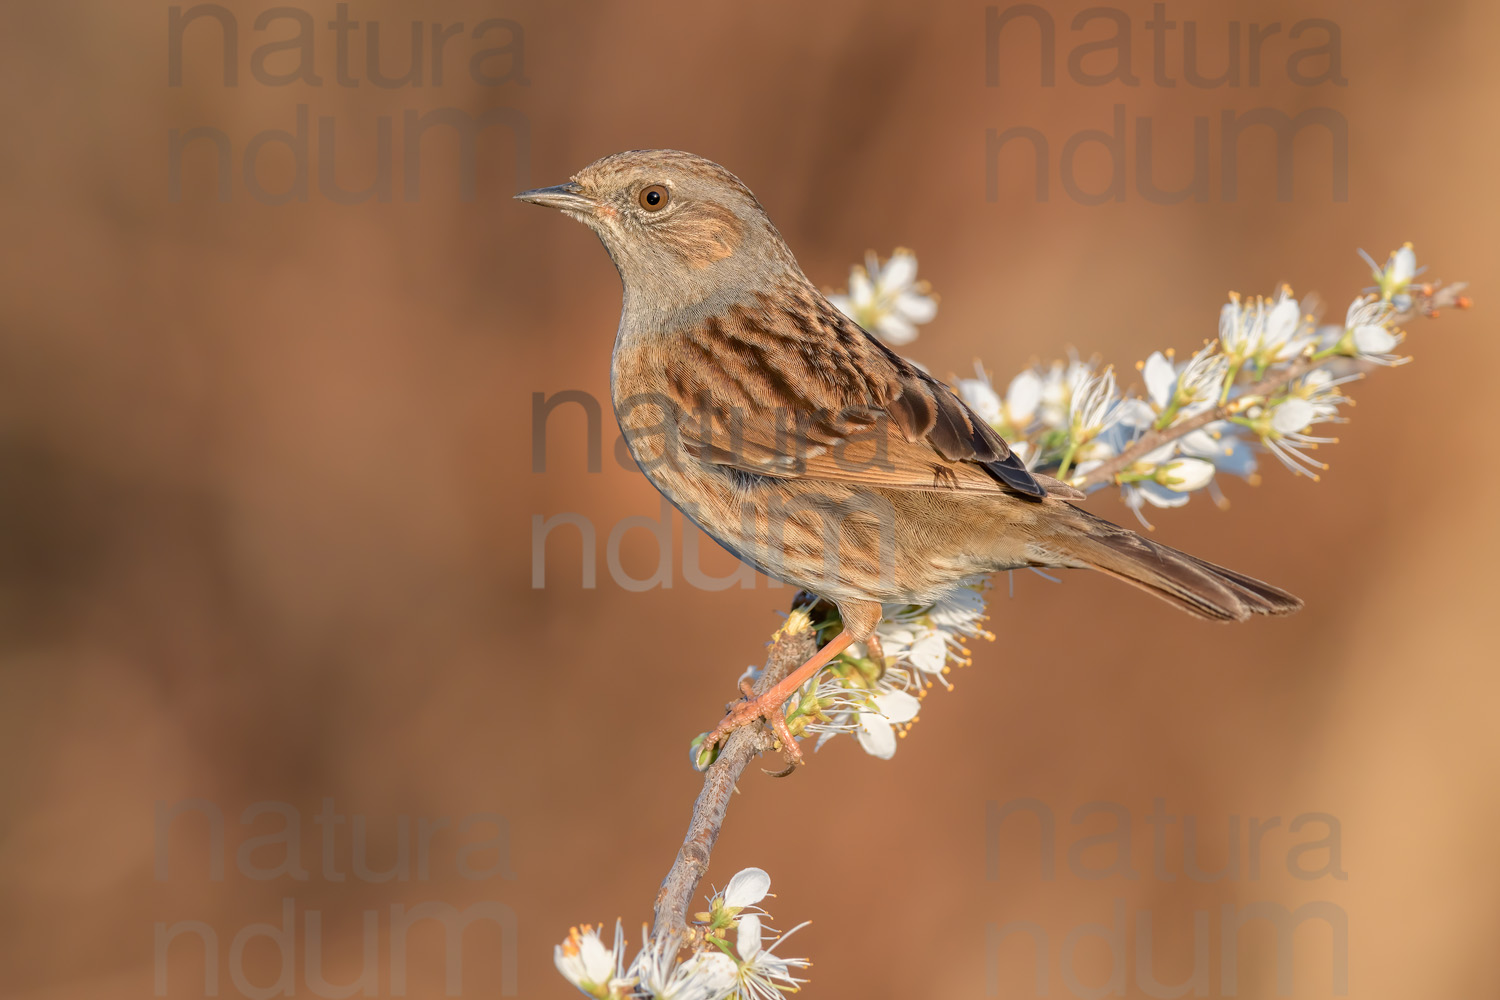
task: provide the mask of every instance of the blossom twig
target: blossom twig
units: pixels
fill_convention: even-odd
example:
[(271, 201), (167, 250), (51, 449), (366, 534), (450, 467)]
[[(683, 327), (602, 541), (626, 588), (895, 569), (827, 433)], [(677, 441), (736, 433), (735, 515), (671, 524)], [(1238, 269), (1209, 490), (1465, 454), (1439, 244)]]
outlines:
[[(1229, 418), (1272, 395), (1322, 364), (1309, 349), (1292, 364), (1275, 370), (1266, 377), (1248, 387), (1236, 398), (1189, 418), (1176, 421), (1166, 428), (1149, 430), (1120, 453), (1096, 465), (1085, 474), (1071, 477), (1070, 484), (1086, 490), (1115, 482), (1119, 474), (1156, 450), (1212, 423)], [(1439, 286), (1426, 285), (1413, 290), (1409, 306), (1387, 320), (1393, 324), (1404, 323), (1419, 315), (1430, 318), (1436, 316), (1442, 308), (1462, 307), (1468, 304), (1461, 294), (1467, 284), (1456, 283)]]
[(1291, 365), (1248, 387), (1242, 395), (1224, 404), (1175, 423), (1164, 429), (1152, 430), (1142, 435), (1130, 446), (1115, 456), (1091, 468), (1088, 473), (1069, 478), (1070, 484), (1084, 490), (1114, 482), (1119, 474), (1153, 451), (1207, 425), (1234, 415), (1317, 367), (1318, 363), (1309, 356), (1304, 356)]

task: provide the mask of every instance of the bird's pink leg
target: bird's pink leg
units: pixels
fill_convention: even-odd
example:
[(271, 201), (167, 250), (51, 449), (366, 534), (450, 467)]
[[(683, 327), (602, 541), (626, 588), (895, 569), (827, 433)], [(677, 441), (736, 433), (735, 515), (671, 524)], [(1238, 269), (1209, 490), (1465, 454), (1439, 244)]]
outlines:
[(792, 764), (801, 763), (803, 759), (800, 749), (787, 728), (782, 706), (810, 678), (854, 641), (853, 635), (846, 629), (818, 651), (807, 661), (759, 697), (737, 703), (708, 737), (705, 746), (712, 747), (728, 737), (734, 731), (762, 719), (766, 721)]

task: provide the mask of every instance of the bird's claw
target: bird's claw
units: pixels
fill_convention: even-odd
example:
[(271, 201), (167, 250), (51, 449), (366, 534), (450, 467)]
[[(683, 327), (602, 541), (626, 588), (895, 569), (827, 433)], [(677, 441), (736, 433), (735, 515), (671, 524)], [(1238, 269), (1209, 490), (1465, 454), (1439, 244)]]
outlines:
[(788, 775), (805, 760), (800, 748), (787, 726), (782, 703), (773, 704), (765, 700), (765, 696), (755, 696), (749, 681), (744, 679), (740, 685), (745, 698), (729, 706), (727, 714), (714, 730), (709, 733), (702, 746), (709, 748), (720, 747), (733, 732), (761, 721), (765, 722), (787, 761), (787, 768), (779, 772), (767, 772), (779, 777)]

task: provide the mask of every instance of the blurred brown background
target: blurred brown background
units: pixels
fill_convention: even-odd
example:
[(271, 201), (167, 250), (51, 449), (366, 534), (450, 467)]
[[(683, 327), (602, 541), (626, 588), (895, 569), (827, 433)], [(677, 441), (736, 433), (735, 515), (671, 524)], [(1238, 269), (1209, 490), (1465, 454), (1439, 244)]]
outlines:
[[(683, 585), (677, 539), (673, 589), (629, 592), (611, 579), (602, 549), (621, 518), (659, 513), (656, 493), (609, 457), (617, 435), (606, 406), (603, 471), (586, 473), (583, 421), (567, 407), (552, 420), (547, 472), (531, 472), (531, 393), (582, 389), (603, 400), (620, 287), (602, 250), (582, 226), (508, 198), (624, 147), (673, 146), (720, 160), (755, 190), (815, 281), (835, 288), (867, 248), (914, 247), (943, 307), (909, 353), (943, 375), (982, 359), (1000, 376), (1074, 346), (1128, 367), (1156, 347), (1192, 348), (1212, 333), (1224, 291), (1321, 290), (1334, 316), (1368, 279), (1354, 249), (1384, 253), (1410, 239), (1433, 277), (1473, 280), (1478, 309), (1411, 326), (1415, 364), (1356, 386), (1359, 405), (1321, 485), (1267, 464), (1261, 488), (1230, 482), (1231, 512), (1202, 501), (1155, 518), (1163, 540), (1282, 584), (1308, 600), (1299, 617), (1231, 629), (1201, 624), (1103, 579), (998, 581), (991, 623), (1005, 641), (984, 645), (888, 763), (839, 740), (788, 781), (748, 777), (715, 857), (714, 883), (753, 863), (773, 873), (779, 925), (813, 920), (788, 950), (816, 958), (811, 996), (1038, 996), (1024, 939), (987, 951), (986, 926), (1032, 920), (1048, 937), (1049, 996), (1105, 984), (1113, 959), (1095, 938), (1064, 963), (1063, 938), (1124, 908), (1149, 914), (1156, 975), (1178, 983), (1192, 969), (1194, 913), (1207, 913), (1211, 995), (1222, 995), (1221, 905), (1331, 903), (1348, 918), (1350, 996), (1470, 996), (1492, 990), (1500, 919), (1495, 658), (1493, 332), (1498, 8), (1489, 3), (1170, 3), (1166, 88), (1153, 82), (1149, 4), (1126, 4), (1139, 85), (1084, 86), (1069, 77), (1067, 53), (1110, 27), (1068, 28), (1083, 4), (1048, 4), (1057, 21), (1057, 84), (1040, 86), (1036, 30), (1019, 21), (1001, 36), (999, 87), (986, 87), (984, 5), (355, 3), (349, 17), (379, 24), (388, 76), (406, 68), (411, 21), (514, 20), (521, 47), (487, 65), (505, 84), (476, 84), (467, 59), (512, 38), (453, 36), (441, 85), (374, 87), (355, 35), (351, 87), (337, 85), (331, 3), (312, 3), (319, 85), (268, 86), (252, 77), (252, 50), (295, 31), (289, 19), (255, 31), (260, 4), (229, 3), (239, 33), (238, 86), (224, 86), (218, 26), (206, 18), (186, 29), (181, 86), (169, 86), (167, 4), (76, 1), (5, 7), (0, 379), (0, 994), (26, 1000), (119, 997), (203, 995), (203, 948), (190, 934), (156, 956), (155, 924), (199, 920), (216, 934), (220, 996), (248, 995), (231, 980), (235, 934), (296, 907), (297, 994), (307, 996), (305, 923), (322, 914), (322, 973), (335, 984), (360, 974), (361, 919), (377, 919), (378, 995), (391, 995), (390, 904), (501, 902), (515, 915), (516, 953), (483, 921), (464, 937), (463, 996), (568, 997), (549, 954), (570, 923), (624, 917), (633, 942), (677, 846), (698, 781), (687, 765), (687, 740), (711, 725), (786, 605), (787, 590), (698, 591)], [(1209, 116), (1216, 174), (1209, 202), (1164, 206), (1138, 195), (1132, 134), (1125, 201), (1084, 207), (1059, 187), (1056, 154), (1071, 134), (1110, 125), (1115, 103), (1154, 122), (1158, 184), (1186, 181), (1192, 116)], [(1314, 128), (1298, 138), (1295, 198), (1277, 202), (1270, 142), (1246, 136), (1237, 199), (1220, 197), (1219, 113), (1331, 107), (1349, 123), (1348, 201), (1331, 200), (1328, 137)], [(326, 877), (316, 816), (327, 798), (347, 821), (332, 830), (335, 868), (350, 873), (356, 816), (374, 868), (397, 859), (399, 821), (503, 815), (509, 843), (468, 860), (494, 877), (463, 878), (458, 846), (493, 838), (494, 825), (434, 836), (426, 881)], [(476, 198), (461, 201), (459, 144), (437, 129), (425, 140), (420, 198), (403, 199), (403, 113), (514, 108), (530, 127), (526, 149), (501, 125), (478, 140)], [(295, 128), (299, 103), (311, 112), (310, 197), (275, 207), (251, 196), (239, 160), (257, 132)], [(1282, 26), (1264, 45), (1260, 85), (1204, 89), (1181, 80), (1184, 20), (1196, 21), (1202, 72), (1222, 72), (1230, 21)], [(1071, 817), (1093, 800), (1126, 809), (1137, 877), (1082, 878), (1068, 868), (1068, 848), (1113, 824)], [(985, 129), (1037, 127), (1052, 144), (1052, 197), (1039, 203), (1019, 154), (1001, 158), (999, 200), (985, 200)], [(318, 117), (335, 123), (339, 184), (357, 190), (375, 179), (380, 117), (393, 118), (394, 199), (339, 205), (319, 190)], [(273, 813), (241, 824), (243, 810), (266, 800), (299, 817), (304, 880), (247, 877), (236, 852), (286, 824)], [(1185, 877), (1181, 821), (1165, 841), (1170, 881), (1152, 873), (1152, 800), (1195, 820), (1202, 867), (1240, 858), (1240, 876), (1205, 884)], [(567, 512), (597, 525), (599, 587), (581, 588), (577, 532), (563, 527), (549, 540), (546, 588), (531, 587), (532, 517)], [(1029, 819), (986, 839), (986, 804), (1031, 797), (1056, 814), (1057, 878), (1044, 879)], [(1344, 878), (1293, 879), (1287, 853), (1325, 830), (1286, 826), (1310, 811), (1337, 817)], [(1291, 82), (1286, 57), (1327, 40), (1323, 28), (1288, 42), (1291, 25), (1314, 16), (1337, 24), (1344, 86)], [(164, 877), (156, 873), (155, 805), (191, 798), (223, 810), (225, 879), (212, 881), (207, 821), (189, 814), (171, 825)], [(1297, 931), (1293, 996), (1334, 996), (1333, 934), (1316, 920)], [(187, 147), (179, 199), (169, 197), (168, 135), (217, 127), (233, 146), (231, 198), (218, 202), (210, 141)], [(1275, 996), (1276, 937), (1249, 927), (1238, 949), (1239, 996)], [(409, 947), (407, 996), (443, 996), (442, 936), (418, 929)], [(279, 192), (294, 180), (289, 153), (271, 144), (261, 153), (261, 182)], [(262, 939), (238, 957), (254, 985), (276, 979), (277, 953)], [(632, 530), (622, 561), (638, 577), (655, 565), (652, 537)], [(1249, 819), (1278, 817), (1250, 878)], [(1142, 996), (1134, 925), (1127, 937), (1127, 995)], [(1084, 184), (1103, 184), (1097, 147), (1079, 156)], [(1085, 843), (1084, 864), (1108, 868), (1113, 848)], [(273, 868), (287, 849), (272, 842), (247, 856)], [(725, 575), (730, 559), (704, 544), (704, 568)], [(1090, 507), (1119, 520), (1130, 514), (1105, 494)]]

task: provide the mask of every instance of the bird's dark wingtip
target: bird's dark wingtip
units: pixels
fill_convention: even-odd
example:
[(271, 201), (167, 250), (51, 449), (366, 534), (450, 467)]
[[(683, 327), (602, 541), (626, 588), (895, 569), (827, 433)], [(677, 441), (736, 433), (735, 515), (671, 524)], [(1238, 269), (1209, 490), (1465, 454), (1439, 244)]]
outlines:
[(1046, 489), (1028, 469), (1013, 455), (1006, 460), (989, 464), (987, 468), (1000, 482), (1029, 499), (1039, 501), (1045, 499), (1048, 494)]

